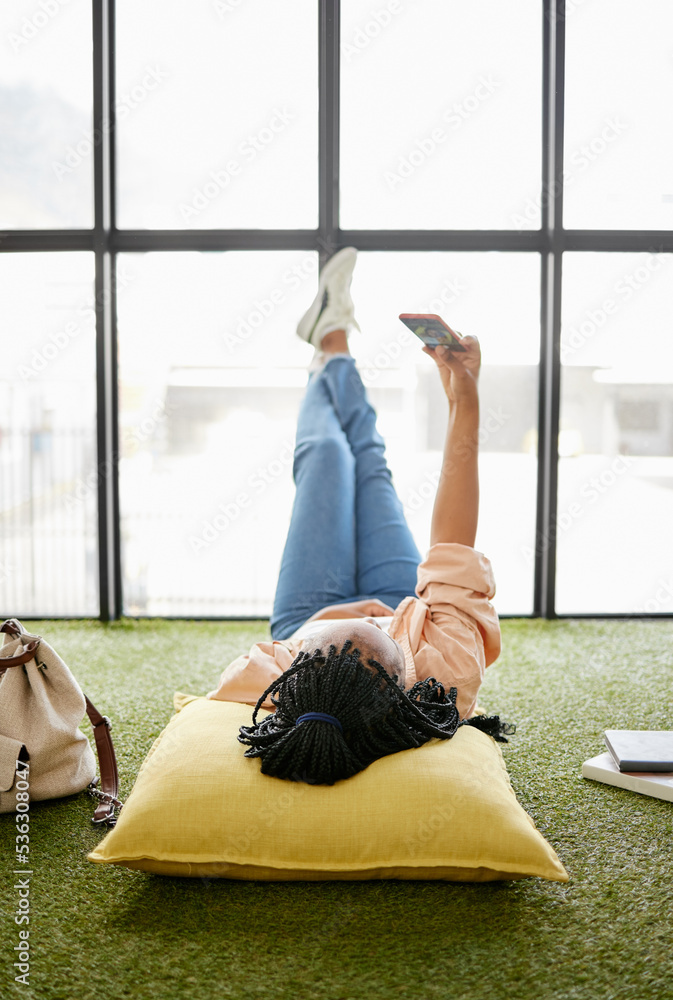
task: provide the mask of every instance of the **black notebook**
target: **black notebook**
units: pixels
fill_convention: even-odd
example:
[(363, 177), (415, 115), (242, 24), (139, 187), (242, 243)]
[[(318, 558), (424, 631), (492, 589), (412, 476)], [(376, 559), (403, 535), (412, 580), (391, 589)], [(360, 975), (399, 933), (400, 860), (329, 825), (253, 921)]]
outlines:
[(604, 735), (606, 744), (616, 764), (621, 772), (673, 772), (673, 731), (651, 731), (607, 730)]

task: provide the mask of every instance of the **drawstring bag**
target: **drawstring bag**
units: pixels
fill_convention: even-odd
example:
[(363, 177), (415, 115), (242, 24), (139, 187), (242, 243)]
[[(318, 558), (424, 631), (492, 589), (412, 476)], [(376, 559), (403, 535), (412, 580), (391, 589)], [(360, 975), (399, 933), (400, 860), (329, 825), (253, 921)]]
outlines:
[[(99, 800), (92, 820), (94, 824), (115, 825), (115, 807), (119, 808), (117, 767), (108, 718), (101, 715), (85, 695), (64, 661), (41, 636), (28, 633), (17, 619), (9, 619), (0, 626), (5, 641), (0, 652), (0, 813), (17, 812), (17, 802), (46, 800), (76, 794), (86, 789)], [(87, 738), (79, 727), (86, 712), (92, 724), (101, 772), (100, 787), (96, 772), (96, 760)]]

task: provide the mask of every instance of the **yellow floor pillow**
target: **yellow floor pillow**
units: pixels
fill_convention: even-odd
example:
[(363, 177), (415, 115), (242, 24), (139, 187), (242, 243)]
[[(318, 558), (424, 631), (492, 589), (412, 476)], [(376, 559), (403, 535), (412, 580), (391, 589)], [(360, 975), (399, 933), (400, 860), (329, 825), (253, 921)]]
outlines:
[(175, 695), (177, 713), (150, 750), (117, 823), (88, 859), (171, 876), (200, 876), (266, 880), (439, 879), (462, 881), (483, 881), (534, 876), (564, 882), (569, 878), (558, 857), (515, 798), (498, 744), (476, 729), (462, 726), (451, 740), (433, 739), (424, 745), (379, 759), (359, 774), (330, 786), (291, 782), (261, 774), (259, 759), (246, 758), (237, 737), (241, 725), (251, 724), (252, 709), (248, 705)]

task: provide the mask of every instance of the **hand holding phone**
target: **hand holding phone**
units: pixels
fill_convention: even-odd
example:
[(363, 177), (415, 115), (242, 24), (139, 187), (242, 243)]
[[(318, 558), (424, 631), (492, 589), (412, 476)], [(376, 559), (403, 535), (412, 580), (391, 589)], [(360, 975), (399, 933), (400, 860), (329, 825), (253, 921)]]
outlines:
[[(479, 343), (476, 337), (468, 336), (461, 338), (436, 314), (400, 314), (399, 318), (424, 344), (423, 352), (432, 357), (438, 367), (442, 385), (451, 404), (460, 398), (477, 398), (477, 382), (481, 361), (481, 355)], [(447, 351), (437, 352), (439, 346), (447, 347)]]
[(399, 319), (428, 347), (433, 349), (439, 346), (444, 346), (456, 352), (462, 352), (466, 350), (455, 333), (437, 314), (400, 314)]

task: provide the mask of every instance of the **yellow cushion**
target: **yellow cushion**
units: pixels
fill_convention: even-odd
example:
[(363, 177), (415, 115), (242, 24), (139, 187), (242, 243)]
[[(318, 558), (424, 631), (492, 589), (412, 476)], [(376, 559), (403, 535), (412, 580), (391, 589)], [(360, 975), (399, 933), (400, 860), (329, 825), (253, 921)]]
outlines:
[(472, 727), (461, 727), (450, 741), (437, 740), (378, 760), (354, 777), (329, 787), (290, 782), (261, 774), (259, 759), (246, 758), (237, 737), (241, 725), (251, 723), (252, 709), (247, 705), (176, 695), (177, 713), (151, 748), (115, 827), (89, 856), (89, 860), (173, 876), (201, 876), (267, 880), (379, 879), (383, 878), (482, 881), (537, 876), (563, 882), (569, 878), (559, 859), (515, 798), (497, 743)]

